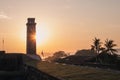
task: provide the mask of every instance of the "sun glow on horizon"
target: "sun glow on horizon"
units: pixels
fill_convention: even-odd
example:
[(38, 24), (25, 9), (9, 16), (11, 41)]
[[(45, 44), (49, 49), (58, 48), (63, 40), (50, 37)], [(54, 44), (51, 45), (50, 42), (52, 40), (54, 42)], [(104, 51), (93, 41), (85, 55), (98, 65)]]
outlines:
[(36, 39), (37, 45), (41, 45), (47, 42), (48, 38), (49, 40), (50, 33), (48, 29), (46, 24), (44, 23), (39, 24), (41, 25), (36, 26)]
[[(49, 43), (51, 36), (51, 31), (48, 25), (49, 24), (43, 23), (45, 22), (41, 22), (37, 24), (36, 27), (36, 35), (33, 35), (32, 38), (35, 39), (36, 39), (37, 47), (37, 52), (40, 53), (44, 46), (48, 46), (49, 44)], [(25, 45), (21, 46), (23, 47), (22, 51), (24, 48), (24, 53), (26, 49), (26, 47), (25, 49), (26, 45), (26, 42), (27, 38), (26, 40), (27, 36), (26, 30), (27, 31), (26, 29), (28, 28), (24, 29), (26, 28), (21, 28), (19, 34), (17, 34), (21, 36), (19, 37), (20, 41)], [(38, 20), (37, 22), (39, 22)], [(16, 37), (18, 37), (17, 35)], [(21, 43), (20, 45), (22, 45)]]

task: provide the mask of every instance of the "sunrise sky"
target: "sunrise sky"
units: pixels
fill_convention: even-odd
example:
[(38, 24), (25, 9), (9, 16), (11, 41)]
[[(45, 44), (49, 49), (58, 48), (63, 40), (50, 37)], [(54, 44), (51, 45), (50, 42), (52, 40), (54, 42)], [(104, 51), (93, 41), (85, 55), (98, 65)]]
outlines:
[(106, 38), (111, 39), (113, 39), (118, 46), (117, 48), (120, 48), (120, 0), (0, 0), (0, 48), (2, 51), (2, 40), (4, 37), (5, 43), (5, 47), (4, 47), (7, 52), (20, 52), (25, 53), (26, 49), (26, 28), (27, 18), (30, 17), (35, 17), (37, 25), (36, 24), (37, 30), (37, 51), (39, 54), (42, 50), (46, 52), (54, 52), (59, 50), (63, 50), (67, 52), (74, 52), (79, 49), (89, 49), (93, 38), (96, 37), (100, 38), (103, 43)]

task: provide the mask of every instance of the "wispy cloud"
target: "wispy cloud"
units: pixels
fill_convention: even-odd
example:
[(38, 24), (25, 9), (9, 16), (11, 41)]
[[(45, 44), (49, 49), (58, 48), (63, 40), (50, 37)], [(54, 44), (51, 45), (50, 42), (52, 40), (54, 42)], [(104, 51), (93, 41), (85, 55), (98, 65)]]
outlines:
[(1, 11), (0, 14), (0, 19), (10, 19), (12, 18), (8, 16), (4, 13), (6, 12)]

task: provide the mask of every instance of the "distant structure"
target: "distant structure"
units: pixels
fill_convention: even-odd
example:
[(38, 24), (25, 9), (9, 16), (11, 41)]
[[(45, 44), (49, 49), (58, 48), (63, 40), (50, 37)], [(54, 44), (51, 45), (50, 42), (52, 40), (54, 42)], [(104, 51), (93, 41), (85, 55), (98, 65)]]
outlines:
[(4, 51), (4, 39), (3, 37), (2, 44), (2, 48)]
[(2, 50), (0, 50), (0, 55), (6, 54), (5, 53), (4, 46), (4, 37), (2, 40)]
[(26, 25), (27, 25), (27, 54), (36, 54), (36, 38), (35, 40), (36, 32), (36, 27), (35, 18), (28, 18), (28, 21)]
[(29, 18), (27, 19), (28, 21), (26, 25), (27, 27), (27, 40), (26, 44), (27, 42), (26, 47), (27, 50), (26, 51), (27, 55), (31, 57), (36, 59), (40, 59), (40, 55), (39, 57), (36, 53), (36, 27), (35, 18)]

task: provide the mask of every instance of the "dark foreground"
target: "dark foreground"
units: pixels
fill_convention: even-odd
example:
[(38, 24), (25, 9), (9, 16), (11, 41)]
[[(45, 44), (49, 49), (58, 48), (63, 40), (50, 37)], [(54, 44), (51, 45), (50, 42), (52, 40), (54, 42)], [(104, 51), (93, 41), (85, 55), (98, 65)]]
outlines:
[(120, 80), (120, 71), (109, 70), (105, 69), (91, 67), (83, 66), (79, 66), (71, 65), (56, 63), (37, 61), (35, 61), (29, 58), (24, 55), (21, 56), (21, 54), (19, 55), (13, 54), (9, 54), (11, 55), (6, 55), (0, 56), (0, 80)]
[(23, 70), (21, 71), (0, 71), (0, 80), (61, 80), (57, 78), (50, 75), (35, 68), (31, 66), (25, 65)]
[(28, 65), (26, 64), (29, 62), (34, 61), (33, 63), (39, 62), (23, 54), (4, 54), (4, 53), (0, 55), (0, 80), (59, 80), (59, 79), (48, 74), (44, 72), (43, 72), (35, 67)]

